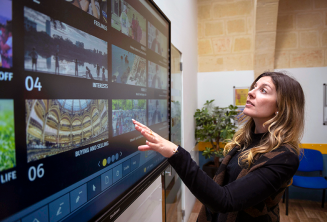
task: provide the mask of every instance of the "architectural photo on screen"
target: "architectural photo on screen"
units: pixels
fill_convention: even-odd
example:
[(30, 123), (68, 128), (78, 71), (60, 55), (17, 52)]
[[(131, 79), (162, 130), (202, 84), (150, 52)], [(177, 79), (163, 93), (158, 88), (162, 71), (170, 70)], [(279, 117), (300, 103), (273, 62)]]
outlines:
[(148, 100), (148, 122), (149, 126), (152, 125), (163, 122), (166, 122), (168, 113), (167, 112), (167, 100), (153, 99), (155, 100)]
[(125, 50), (118, 47), (112, 44), (112, 82), (121, 83), (131, 85), (142, 86), (146, 86), (146, 59), (143, 58)]
[(167, 69), (161, 66), (150, 61), (148, 61), (148, 87), (160, 89), (167, 89), (168, 83), (168, 74)]
[(0, 53), (0, 68), (11, 68), (13, 65), (12, 38), (12, 1), (10, 0), (0, 0)]
[(68, 2), (92, 16), (93, 16), (98, 19), (100, 19), (103, 23), (107, 23), (107, 0), (65, 0)]
[(130, 37), (145, 46), (146, 46), (146, 19), (137, 11), (129, 4), (127, 3), (123, 0), (111, 0), (111, 26), (122, 33)]
[(15, 141), (14, 118), (14, 106), (13, 100), (9, 99), (0, 99), (0, 172), (4, 170), (6, 170), (15, 167), (16, 163), (15, 150)]
[(65, 76), (92, 79), (103, 81), (108, 81), (108, 69), (107, 42), (93, 36), (75, 28), (29, 8), (25, 7), (24, 12), (25, 41), (24, 64), (25, 70)]
[(162, 34), (158, 29), (149, 22), (148, 23), (148, 48), (162, 56), (166, 58), (167, 58), (167, 46), (168, 42), (167, 41), (167, 37)]
[(146, 124), (146, 100), (144, 99), (135, 100), (129, 99), (121, 99), (119, 100), (112, 100), (112, 122), (113, 136), (116, 136), (130, 132), (135, 130), (134, 123), (133, 125), (132, 119), (134, 119), (144, 124)]
[(108, 139), (108, 100), (98, 99), (89, 100), (91, 99), (53, 99), (49, 100), (26, 100), (26, 134), (27, 156), (29, 162), (41, 159), (94, 143)]

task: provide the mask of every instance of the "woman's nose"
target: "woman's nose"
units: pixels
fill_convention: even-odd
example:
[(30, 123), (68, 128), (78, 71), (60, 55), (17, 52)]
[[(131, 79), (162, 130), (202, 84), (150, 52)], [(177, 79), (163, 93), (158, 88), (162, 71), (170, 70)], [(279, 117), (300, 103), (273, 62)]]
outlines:
[(248, 96), (251, 98), (254, 98), (255, 96), (255, 91), (254, 93), (255, 89), (254, 88), (248, 92)]

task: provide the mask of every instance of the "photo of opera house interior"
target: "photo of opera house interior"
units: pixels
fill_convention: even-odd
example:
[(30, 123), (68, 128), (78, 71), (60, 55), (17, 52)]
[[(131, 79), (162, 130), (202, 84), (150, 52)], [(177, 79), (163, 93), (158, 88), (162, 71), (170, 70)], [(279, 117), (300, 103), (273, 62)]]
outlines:
[(60, 99), (58, 100), (26, 100), (26, 106), (27, 144), (28, 162), (37, 160), (61, 153), (96, 142), (108, 139), (108, 100), (76, 100)]
[(0, 222), (327, 222), (327, 0), (8, 0), (0, 0)]

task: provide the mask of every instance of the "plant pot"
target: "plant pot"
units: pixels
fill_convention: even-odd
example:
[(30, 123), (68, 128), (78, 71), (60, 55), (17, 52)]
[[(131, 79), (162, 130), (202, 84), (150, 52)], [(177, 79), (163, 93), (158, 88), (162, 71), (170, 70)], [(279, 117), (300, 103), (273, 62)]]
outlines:
[(211, 178), (213, 178), (215, 176), (216, 172), (218, 169), (218, 167), (216, 167), (214, 162), (212, 161), (211, 161), (207, 162), (207, 163), (203, 165), (202, 170)]

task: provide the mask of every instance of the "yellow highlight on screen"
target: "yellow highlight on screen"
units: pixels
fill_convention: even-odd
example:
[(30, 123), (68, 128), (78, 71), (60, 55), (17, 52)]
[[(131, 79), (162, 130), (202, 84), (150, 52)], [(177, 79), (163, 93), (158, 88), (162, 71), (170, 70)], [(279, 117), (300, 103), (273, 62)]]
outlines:
[(105, 166), (107, 165), (107, 160), (105, 159), (104, 158), (102, 163), (104, 167)]

